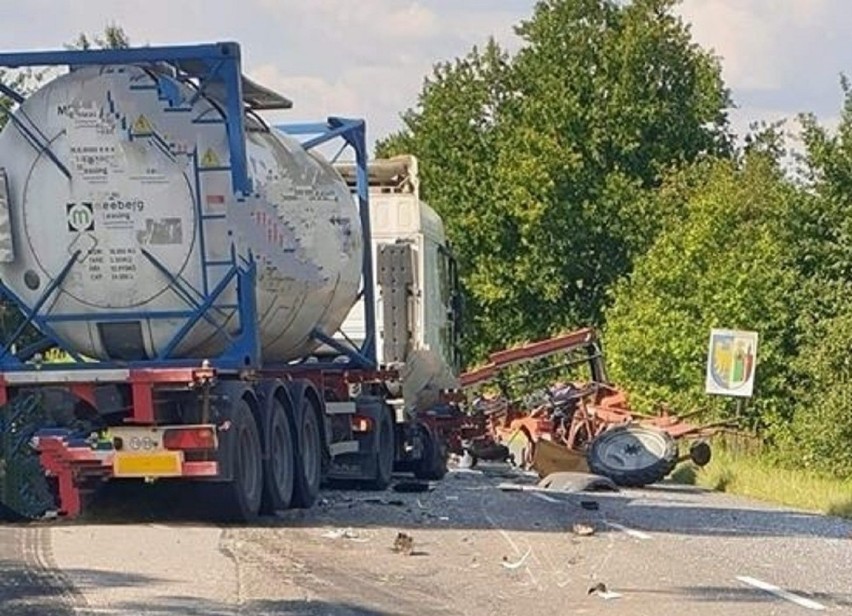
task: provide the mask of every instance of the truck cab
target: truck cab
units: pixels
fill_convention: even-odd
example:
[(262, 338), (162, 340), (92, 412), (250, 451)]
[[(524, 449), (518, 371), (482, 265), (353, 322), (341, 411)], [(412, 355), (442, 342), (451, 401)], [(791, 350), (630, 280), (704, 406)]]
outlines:
[[(440, 390), (457, 388), (461, 359), (459, 345), (461, 306), (456, 264), (447, 239), (442, 219), (420, 196), (417, 158), (409, 154), (386, 159), (373, 160), (368, 165), (372, 253), (374, 273), (377, 331), (376, 350), (379, 365), (399, 369), (405, 408), (409, 411), (421, 410), (436, 404)], [(363, 298), (350, 311), (342, 327), (341, 342), (361, 344), (366, 334)], [(336, 168), (351, 185), (355, 184), (355, 167), (340, 163)]]

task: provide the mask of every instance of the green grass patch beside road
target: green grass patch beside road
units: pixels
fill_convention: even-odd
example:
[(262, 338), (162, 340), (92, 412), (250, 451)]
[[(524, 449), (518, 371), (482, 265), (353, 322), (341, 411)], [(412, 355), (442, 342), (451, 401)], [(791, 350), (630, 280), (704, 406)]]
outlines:
[(843, 480), (825, 477), (805, 471), (780, 468), (756, 456), (750, 455), (736, 455), (723, 449), (715, 448), (711, 462), (705, 468), (698, 468), (690, 463), (679, 465), (670, 478), (677, 483), (692, 484), (718, 491), (731, 493), (805, 510), (823, 513), (852, 519), (852, 480)]

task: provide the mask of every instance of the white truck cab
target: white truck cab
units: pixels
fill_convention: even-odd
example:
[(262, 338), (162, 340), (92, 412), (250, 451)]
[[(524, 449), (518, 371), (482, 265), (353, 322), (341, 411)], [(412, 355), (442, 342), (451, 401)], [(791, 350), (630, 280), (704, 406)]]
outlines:
[[(455, 261), (449, 248), (441, 217), (420, 196), (417, 160), (414, 156), (405, 155), (371, 161), (369, 165), (370, 213), (376, 306), (377, 336), (376, 345), (379, 364), (399, 368), (406, 410), (418, 410), (434, 403), (439, 391), (458, 387), (458, 375), (461, 363), (458, 342), (461, 311)], [(365, 338), (363, 298), (353, 307), (342, 327), (343, 337), (357, 344)], [(335, 167), (354, 186), (354, 167), (341, 164)]]

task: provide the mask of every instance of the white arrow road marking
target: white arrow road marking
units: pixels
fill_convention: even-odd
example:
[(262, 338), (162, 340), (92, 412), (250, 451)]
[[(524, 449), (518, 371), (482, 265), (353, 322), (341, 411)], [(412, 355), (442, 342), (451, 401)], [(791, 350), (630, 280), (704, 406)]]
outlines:
[(782, 589), (766, 582), (747, 576), (737, 576), (737, 580), (791, 602), (805, 608), (818, 611), (827, 609), (824, 605), (812, 600)]

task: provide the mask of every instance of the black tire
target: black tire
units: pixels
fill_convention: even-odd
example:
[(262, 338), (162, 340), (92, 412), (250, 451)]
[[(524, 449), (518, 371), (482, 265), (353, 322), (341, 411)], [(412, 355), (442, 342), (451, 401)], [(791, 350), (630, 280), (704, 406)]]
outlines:
[(267, 427), (267, 439), (268, 447), (267, 456), (263, 463), (264, 488), (261, 512), (265, 514), (271, 514), (288, 509), (292, 504), (295, 480), (295, 464), (294, 443), (290, 423), (283, 405), (276, 399), (272, 401)]
[(372, 466), (374, 471), (373, 476), (366, 484), (370, 489), (379, 490), (385, 490), (391, 483), (395, 459), (395, 443), (393, 425), (389, 413), (383, 410), (377, 425), (376, 442), (376, 449)]
[(227, 482), (204, 484), (200, 486), (205, 497), (203, 502), (211, 515), (219, 521), (234, 523), (244, 523), (256, 520), (260, 509), (263, 491), (262, 448), (257, 426), (248, 403), (241, 399), (235, 402), (230, 414), (231, 425), (229, 438), (233, 439), (232, 446), (232, 479)]
[(424, 436), (424, 456), (417, 464), (414, 469), (414, 474), (416, 478), (423, 480), (440, 480), (447, 474), (447, 452), (446, 447), (434, 432), (423, 426)]
[(306, 395), (302, 400), (302, 407), (299, 419), (300, 424), (297, 428), (297, 454), (295, 458), (295, 479), (292, 506), (299, 508), (310, 508), (318, 498), (322, 474), (322, 457), (321, 435), (317, 413), (314, 403)]
[(675, 441), (667, 432), (653, 427), (637, 425), (620, 425), (605, 431), (593, 440), (587, 450), (587, 462), (591, 472), (609, 478), (618, 485), (628, 487), (640, 487), (658, 482), (671, 473), (677, 462), (677, 449)]

